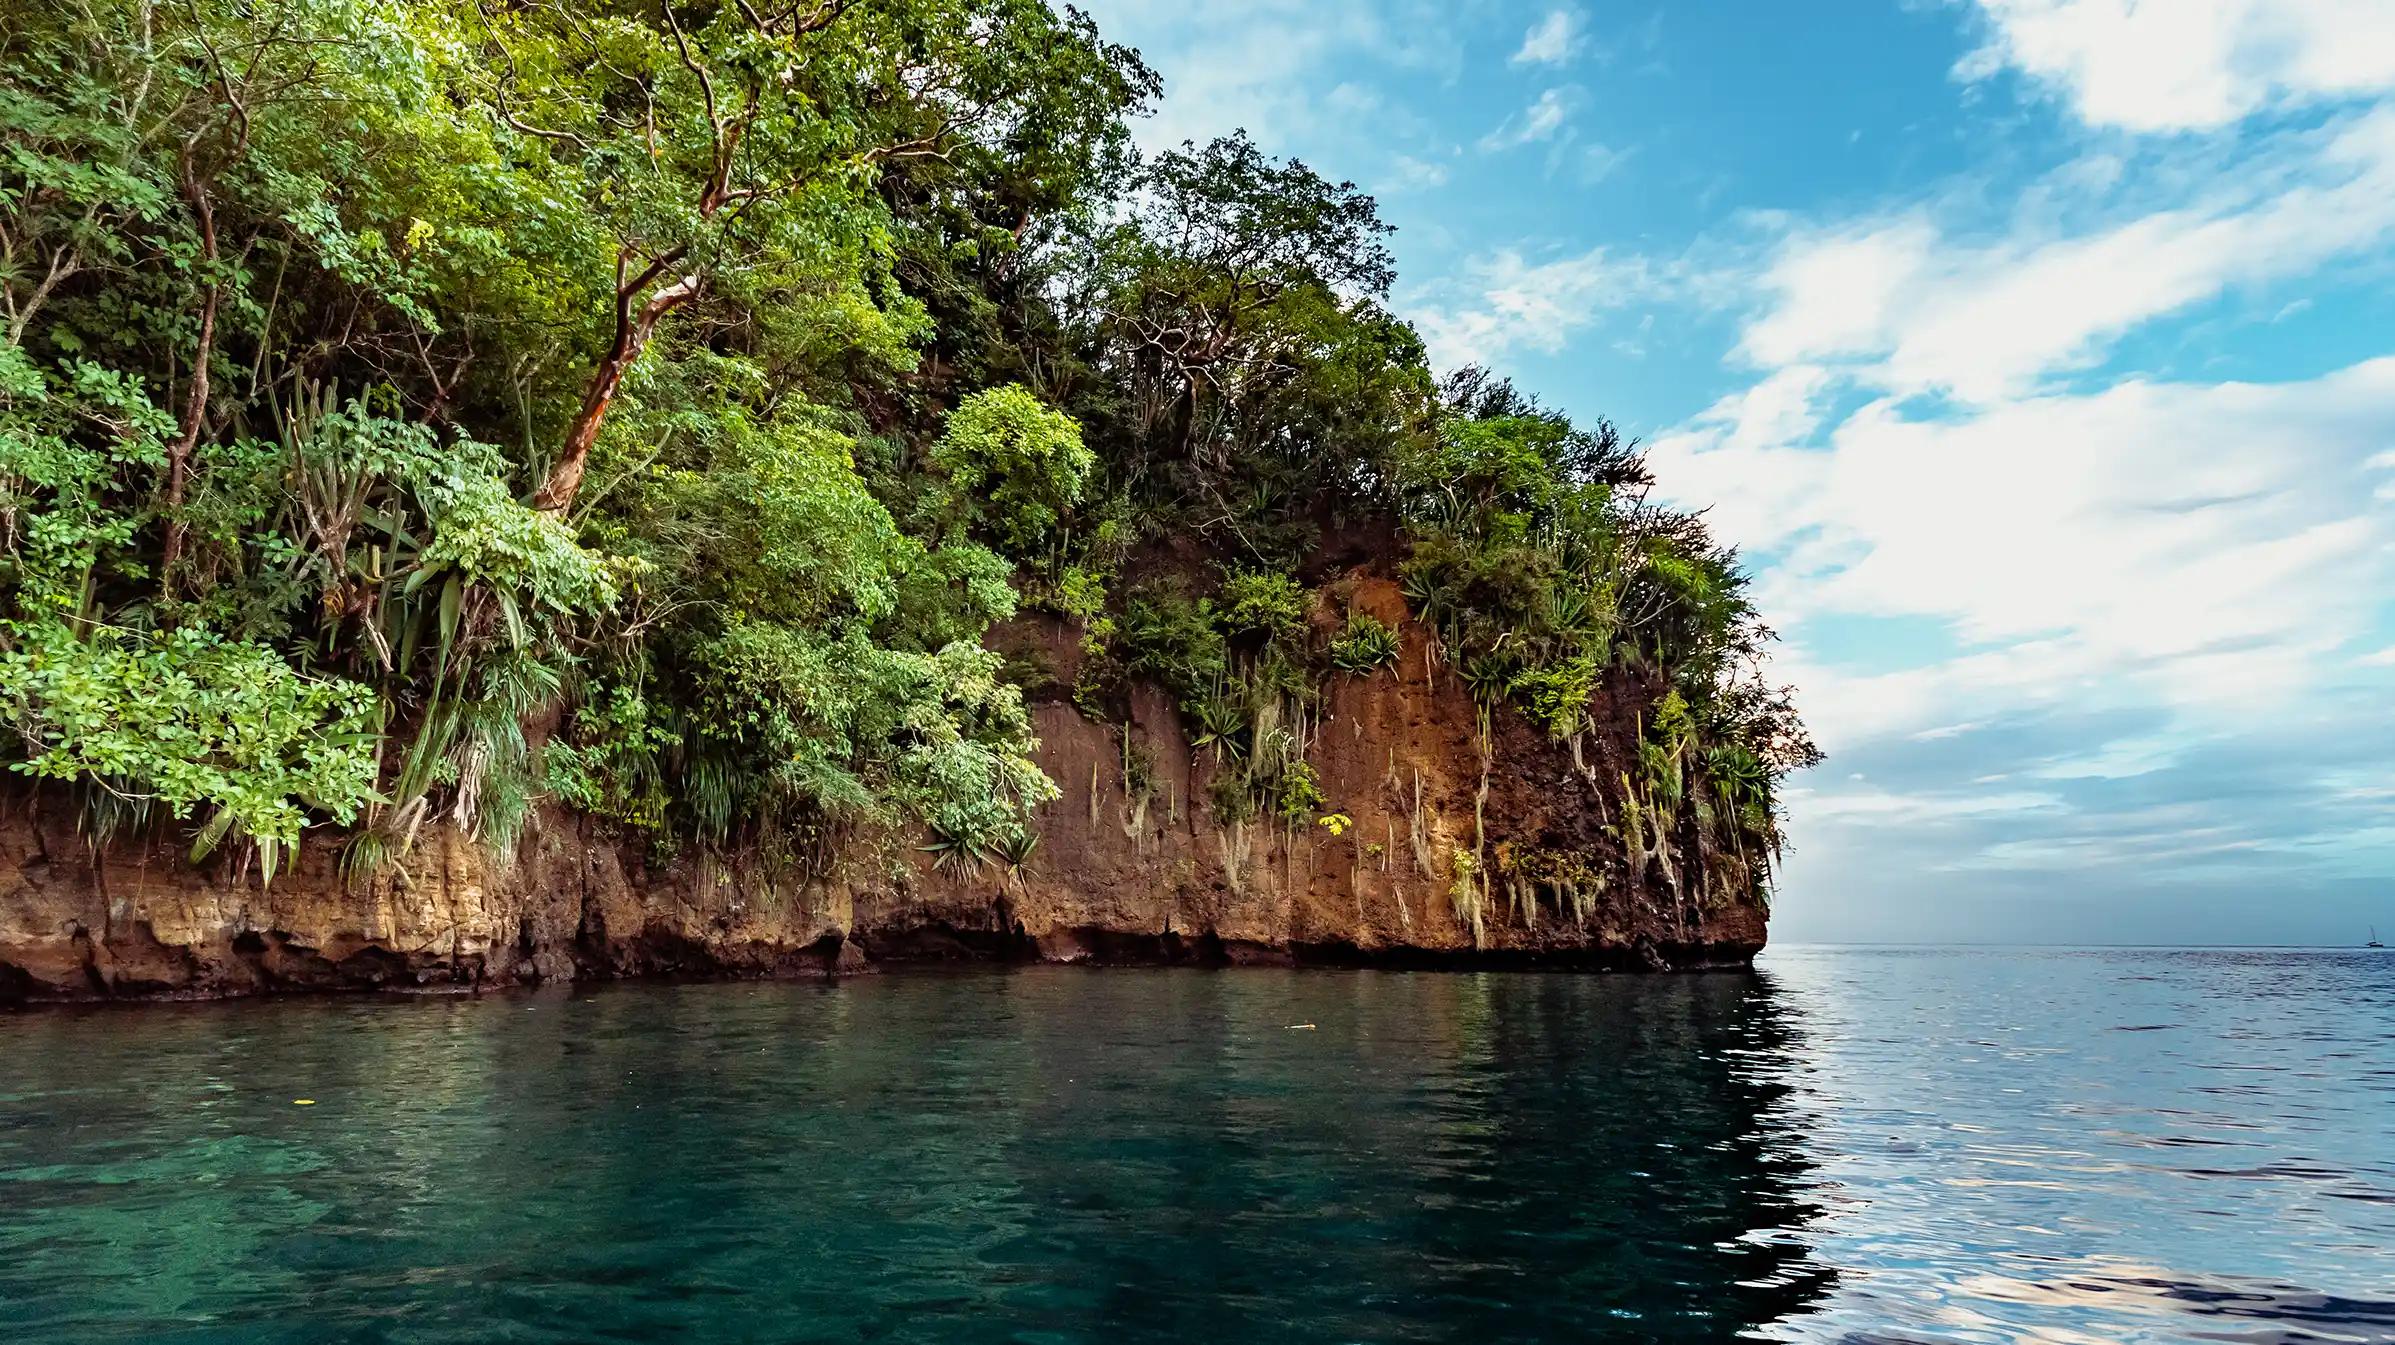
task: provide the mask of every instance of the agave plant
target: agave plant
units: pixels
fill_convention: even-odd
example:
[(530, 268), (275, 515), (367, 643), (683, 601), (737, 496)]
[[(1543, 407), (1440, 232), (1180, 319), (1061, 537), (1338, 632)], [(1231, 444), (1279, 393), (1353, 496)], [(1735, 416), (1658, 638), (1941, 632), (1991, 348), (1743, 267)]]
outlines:
[(1602, 641), (1609, 636), (1612, 624), (1610, 606), (1603, 594), (1591, 589), (1566, 584), (1547, 590), (1542, 597), (1539, 616), (1546, 629), (1555, 635)]
[(1226, 754), (1236, 759), (1247, 755), (1244, 735), (1251, 725), (1247, 708), (1240, 699), (1221, 687), (1193, 707), (1194, 724), (1191, 739), (1192, 748), (1212, 748), (1218, 761)]
[(1492, 652), (1474, 653), (1466, 658), (1459, 669), (1459, 675), (1475, 702), (1483, 707), (1492, 706), (1504, 698), (1512, 684), (1515, 670), (1512, 661), (1503, 655)]
[(994, 847), (997, 856), (1002, 863), (1007, 881), (1020, 887), (1027, 881), (1027, 866), (1039, 844), (1039, 834), (1027, 828), (1018, 826), (1001, 837)]
[(977, 873), (988, 859), (981, 838), (948, 831), (935, 824), (931, 829), (931, 842), (918, 848), (934, 857), (934, 869), (961, 878)]
[(1734, 810), (1742, 810), (1751, 803), (1761, 802), (1768, 797), (1770, 783), (1768, 772), (1762, 761), (1745, 745), (1730, 743), (1713, 745), (1705, 752), (1705, 773), (1724, 802)]
[(1453, 590), (1441, 576), (1426, 568), (1410, 569), (1403, 577), (1401, 588), (1414, 615), (1427, 624), (1441, 626), (1457, 613), (1457, 599)]
[(1367, 613), (1350, 612), (1343, 629), (1330, 641), (1329, 656), (1332, 664), (1340, 670), (1356, 676), (1364, 676), (1396, 662), (1400, 651), (1400, 637), (1396, 629)]

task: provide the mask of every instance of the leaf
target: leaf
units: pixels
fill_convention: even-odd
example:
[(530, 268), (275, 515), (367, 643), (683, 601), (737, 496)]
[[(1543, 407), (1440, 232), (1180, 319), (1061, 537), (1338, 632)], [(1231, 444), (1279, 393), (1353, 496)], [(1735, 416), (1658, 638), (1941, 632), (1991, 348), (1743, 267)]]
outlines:
[(196, 865), (205, 859), (221, 841), (236, 820), (235, 814), (230, 808), (220, 807), (196, 835), (189, 853), (189, 861)]
[(464, 591), (460, 578), (452, 574), (445, 584), (439, 598), (437, 625), (441, 655), (440, 662), (445, 667), (457, 632)]
[(502, 592), (497, 595), (498, 608), (508, 632), (510, 644), (516, 648), (521, 649), (530, 643), (530, 638), (514, 595)]

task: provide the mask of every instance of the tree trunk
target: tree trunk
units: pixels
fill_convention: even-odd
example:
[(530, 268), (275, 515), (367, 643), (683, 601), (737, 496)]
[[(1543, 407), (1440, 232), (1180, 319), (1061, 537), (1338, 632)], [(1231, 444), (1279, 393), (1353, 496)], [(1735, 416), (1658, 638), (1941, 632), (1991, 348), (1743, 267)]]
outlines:
[(631, 292), (619, 297), (616, 338), (592, 378), (561, 454), (532, 501), (535, 508), (559, 514), (569, 509), (580, 489), (588, 458), (626, 373), (648, 344), (658, 323), (664, 316), (696, 296), (701, 282), (695, 271), (681, 277), (651, 295), (636, 312), (630, 308)]
[(187, 149), (183, 163), (182, 186), (199, 228), (202, 267), (209, 276), (202, 301), (198, 340), (178, 435), (168, 448), (168, 476), (164, 495), (166, 527), (160, 571), (161, 596), (172, 597), (176, 570), (186, 544), (187, 526), (180, 514), (186, 495), (191, 460), (204, 425), (210, 390), (210, 370), (221, 286), (216, 271), (218, 244), (207, 184), (198, 177)]

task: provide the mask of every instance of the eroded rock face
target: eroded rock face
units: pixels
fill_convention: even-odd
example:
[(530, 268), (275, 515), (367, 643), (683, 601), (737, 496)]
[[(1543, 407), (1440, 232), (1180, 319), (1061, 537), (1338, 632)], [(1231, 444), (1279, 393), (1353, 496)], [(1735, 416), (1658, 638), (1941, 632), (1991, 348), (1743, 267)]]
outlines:
[(284, 991), (461, 987), (605, 976), (827, 973), (839, 964), (843, 926), (837, 912), (777, 899), (775, 885), (747, 872), (647, 871), (633, 849), (597, 835), (572, 815), (551, 811), (538, 818), (511, 860), (502, 863), (453, 830), (431, 831), (408, 862), (358, 890), (343, 883), (331, 843), (310, 844), (297, 867), (266, 886), (225, 867), (194, 869), (171, 849), (114, 847), (95, 855), (65, 823), (35, 813), (0, 823), (0, 993), (23, 998), (100, 998), (267, 993)]
[[(18, 797), (0, 820), (0, 1002), (348, 990), (466, 988), (612, 976), (828, 976), (929, 959), (1008, 959), (1087, 963), (1531, 965), (1650, 969), (1745, 965), (1765, 941), (1765, 914), (1732, 884), (1713, 882), (1693, 829), (1632, 859), (1615, 833), (1604, 790), (1633, 741), (1617, 737), (1564, 748), (1503, 711), (1491, 719), (1485, 753), (1474, 707), (1410, 623), (1398, 668), (1332, 685), (1309, 751), (1330, 810), (1350, 819), (1339, 835), (1314, 822), (1216, 826), (1203, 803), (1211, 763), (1191, 752), (1176, 709), (1152, 688), (1131, 693), (1128, 755), (1120, 726), (1093, 721), (1062, 700), (1037, 706), (1043, 765), (1064, 791), (1042, 818), (1040, 844), (1023, 872), (957, 876), (861, 858), (829, 883), (739, 860), (646, 864), (640, 849), (556, 808), (536, 816), (514, 855), (501, 860), (453, 830), (430, 830), (409, 860), (357, 889), (342, 882), (333, 841), (317, 840), (268, 888), (226, 865), (194, 869), (172, 845), (91, 850), (45, 799)], [(1346, 600), (1394, 623), (1405, 615), (1394, 584), (1359, 575), (1346, 586)], [(1042, 644), (1068, 684), (1077, 652), (1067, 631), (1027, 625), (1016, 635)], [(1486, 877), (1485, 896), (1457, 900), (1457, 855)]]

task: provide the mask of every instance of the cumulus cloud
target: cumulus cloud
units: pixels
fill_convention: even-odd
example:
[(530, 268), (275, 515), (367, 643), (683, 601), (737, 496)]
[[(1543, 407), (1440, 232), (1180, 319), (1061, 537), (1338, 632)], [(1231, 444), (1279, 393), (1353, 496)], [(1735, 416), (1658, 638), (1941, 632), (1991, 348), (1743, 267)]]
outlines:
[(1673, 494), (1710, 504), (1724, 534), (1780, 554), (1763, 583), (1768, 610), (1794, 633), (1800, 662), (1806, 621), (1832, 613), (1942, 620), (1968, 652), (1924, 667), (1871, 673), (1811, 666), (1802, 681), (1831, 746), (1929, 729), (1999, 708), (2117, 700), (2195, 710), (2264, 708), (2312, 685), (2334, 651), (2369, 634), (2382, 595), (2395, 590), (2395, 507), (2372, 497), (2378, 472), (2366, 465), (2395, 428), (2395, 358), (2379, 358), (2306, 381), (2278, 384), (2123, 383), (2096, 393), (2028, 398), (1959, 418), (1915, 416), (1882, 399), (1837, 424), (1821, 447), (1786, 445), (1769, 428), (1804, 400), (1809, 372), (1750, 394), (1758, 408), (1737, 407), (1657, 440), (1650, 457)]
[[(1690, 314), (1731, 324), (1718, 398), (1652, 442), (1661, 485), (1747, 551), (1764, 617), (1790, 637), (1776, 665), (1834, 759), (1793, 795), (1785, 931), (1798, 937), (2102, 937), (2181, 924), (2193, 936), (2269, 936), (2280, 911), (2257, 909), (2253, 892), (2376, 882), (2395, 870), (2395, 720), (2395, 351), (2395, 346), (2286, 344), (2269, 362), (2210, 372), (2187, 352), (2244, 357), (2188, 324), (2295, 319), (2316, 339), (2338, 283), (2382, 283), (2395, 227), (2395, 0), (1968, 0), (1981, 45), (1956, 74), (2052, 97), (2078, 124), (2042, 177), (1991, 167), (1837, 215), (1751, 212), (1684, 244), (1452, 240), (1479, 252), (1441, 275), (1414, 270), (1401, 300), (1441, 366), (1625, 345), (1629, 313), (1703, 333)], [(1471, 20), (1430, 0), (1231, 0), (1203, 11), (1154, 0), (1104, 0), (1175, 90), (1150, 143), (1250, 124), (1268, 145), (1301, 127), (1315, 153), (1354, 126), (1352, 162), (1392, 189), (1434, 187), (1476, 165), (1376, 89), (1357, 63), (1452, 70)], [(1570, 0), (1548, 0), (1512, 57), (1549, 87), (1477, 142), (1487, 154), (1537, 147), (1551, 179), (1600, 179), (1623, 158), (1583, 134), (1588, 92), (1555, 72), (1588, 49)]]
[[(2395, 358), (2372, 359), (2304, 381), (2207, 383), (2121, 376), (2084, 390), (2067, 379), (2110, 359), (2120, 336), (2238, 288), (2314, 276), (2332, 262), (2380, 254), (2395, 236), (2395, 109), (2380, 107), (2152, 174), (2175, 199), (2142, 182), (2138, 210), (2116, 206), (2133, 166), (2114, 153), (2087, 156), (2050, 175), (2010, 220), (1958, 224), (1939, 200), (1822, 226), (1776, 221), (1785, 237), (1753, 275), (1760, 297), (1734, 353), (1759, 371), (1752, 382), (1658, 439), (1651, 456), (1675, 496), (1709, 505), (1719, 530), (1770, 557), (1759, 589), (1769, 617), (1794, 637), (1781, 671), (1806, 688), (1806, 708), (1832, 750), (1883, 741), (1938, 742), (1955, 726), (2113, 706), (2164, 714), (2161, 730), (2139, 739), (2085, 743), (2047, 760), (2007, 756), (2005, 775), (2088, 779), (2154, 773), (2225, 725), (2274, 714), (2326, 680), (2366, 668), (2349, 650), (2372, 642), (2382, 596), (2395, 586)], [(1950, 632), (1954, 650), (1912, 665), (1858, 667), (1812, 658), (1805, 644), (1818, 619), (1930, 619)]]
[(1977, 81), (2008, 67), (2053, 90), (2088, 124), (2144, 132), (2171, 132), (2220, 128), (2259, 112), (2373, 95), (2395, 88), (2395, 5), (2385, 0), (1976, 0), (1989, 25), (1989, 40), (1959, 65), (1958, 76)]

